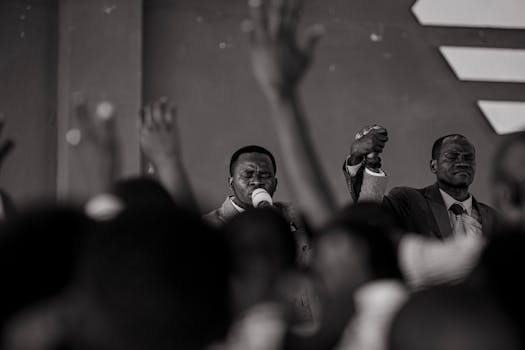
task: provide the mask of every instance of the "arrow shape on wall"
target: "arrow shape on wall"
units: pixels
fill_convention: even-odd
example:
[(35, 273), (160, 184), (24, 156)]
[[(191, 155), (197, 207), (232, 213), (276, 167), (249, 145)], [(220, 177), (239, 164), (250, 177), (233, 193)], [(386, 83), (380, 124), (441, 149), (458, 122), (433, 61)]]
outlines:
[(525, 130), (525, 102), (501, 101), (492, 101), (483, 100), (478, 101), (478, 105), (498, 135), (500, 135)]
[(525, 0), (419, 0), (412, 6), (412, 11), (421, 25), (447, 26), (470, 27), (499, 28), (504, 28), (525, 29)]
[(475, 81), (498, 82), (512, 82), (525, 83), (525, 50), (521, 49), (504, 49), (490, 48), (468, 47), (457, 47), (441, 46), (440, 51), (456, 75), (460, 80)]

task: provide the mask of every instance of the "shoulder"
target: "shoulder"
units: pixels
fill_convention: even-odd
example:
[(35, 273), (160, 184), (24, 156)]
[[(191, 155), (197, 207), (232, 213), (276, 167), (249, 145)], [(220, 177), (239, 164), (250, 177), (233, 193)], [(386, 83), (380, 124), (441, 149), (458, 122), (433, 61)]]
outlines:
[(274, 205), (277, 208), (281, 211), (284, 216), (288, 218), (295, 217), (296, 217), (296, 212), (292, 204), (287, 202), (275, 202)]
[(274, 206), (280, 210), (280, 211), (286, 219), (288, 221), (295, 224), (297, 227), (302, 226), (300, 217), (298, 213), (294, 207), (291, 203), (283, 202), (276, 202), (275, 201)]
[(435, 185), (431, 185), (423, 188), (416, 188), (404, 186), (393, 187), (389, 193), (389, 195), (398, 196), (418, 196), (423, 195), (421, 196), (429, 195), (437, 190), (437, 188)]
[(228, 208), (229, 200), (228, 202), (228, 198), (220, 207), (202, 216), (202, 219), (212, 226), (222, 226), (230, 218), (234, 216), (236, 212), (234, 208)]
[(424, 204), (428, 196), (429, 187), (423, 188), (418, 188), (406, 187), (397, 187), (393, 188), (385, 198), (386, 202), (392, 205), (401, 205), (405, 207), (419, 206)]
[(476, 204), (479, 210), (490, 215), (497, 216), (498, 214), (498, 213), (495, 209), (490, 206), (483, 203), (479, 202), (476, 201)]
[(418, 189), (410, 187), (403, 186), (399, 186), (391, 189), (389, 193), (389, 196), (398, 197), (408, 196), (422, 194), (422, 192), (426, 189)]
[(410, 187), (402, 186), (399, 186), (392, 188), (390, 192), (389, 192), (390, 194), (394, 193), (404, 193), (413, 191), (417, 191), (417, 189)]
[(217, 226), (222, 225), (223, 222), (222, 222), (219, 208), (218, 208), (202, 216), (202, 219), (208, 223), (212, 225)]

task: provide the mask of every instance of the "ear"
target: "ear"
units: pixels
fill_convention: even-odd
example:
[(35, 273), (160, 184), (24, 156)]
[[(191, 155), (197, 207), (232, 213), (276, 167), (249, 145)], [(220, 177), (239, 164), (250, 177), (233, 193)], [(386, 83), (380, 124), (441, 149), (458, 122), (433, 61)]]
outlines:
[(276, 176), (275, 178), (275, 191), (277, 188), (278, 183), (278, 179)]
[(228, 180), (228, 185), (229, 189), (233, 191), (233, 177), (229, 177)]
[(435, 174), (437, 173), (437, 160), (433, 159), (431, 159), (429, 164), (431, 172)]

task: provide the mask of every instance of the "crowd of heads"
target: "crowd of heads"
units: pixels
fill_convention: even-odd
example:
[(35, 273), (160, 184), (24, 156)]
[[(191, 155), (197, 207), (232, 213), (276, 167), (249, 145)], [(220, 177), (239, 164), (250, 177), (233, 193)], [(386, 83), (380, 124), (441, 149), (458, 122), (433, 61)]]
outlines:
[[(119, 181), (105, 194), (96, 196), (83, 206), (53, 204), (24, 210), (2, 223), (0, 239), (0, 269), (3, 283), (0, 322), (3, 348), (8, 349), (286, 349), (344, 349), (345, 332), (362, 310), (355, 296), (366, 286), (385, 280), (405, 285), (398, 257), (398, 247), (403, 231), (393, 217), (378, 204), (363, 203), (345, 207), (319, 232), (310, 232), (312, 256), (309, 266), (299, 263), (296, 237), (289, 223), (281, 213), (273, 208), (250, 208), (248, 191), (234, 184), (244, 177), (255, 177), (259, 185), (275, 191), (275, 161), (269, 150), (250, 145), (235, 152), (230, 165), (233, 192), (246, 208), (220, 228), (210, 227), (198, 214), (178, 204), (156, 180), (145, 177)], [(525, 311), (519, 279), (522, 272), (525, 237), (521, 221), (512, 216), (499, 234), (488, 243), (474, 272), (460, 284), (439, 286), (416, 292), (410, 291), (384, 332), (384, 349), (520, 349), (523, 343)], [(494, 171), (495, 185), (507, 187), (509, 196), (500, 198), (500, 202), (522, 210), (523, 174), (522, 150), (525, 144), (523, 133), (504, 143), (497, 156)], [(470, 149), (471, 145), (463, 136), (453, 135), (440, 138), (433, 147), (433, 160), (439, 161), (445, 151), (468, 162), (473, 160), (473, 150), (462, 152), (447, 148), (447, 139), (461, 139), (460, 145)]]

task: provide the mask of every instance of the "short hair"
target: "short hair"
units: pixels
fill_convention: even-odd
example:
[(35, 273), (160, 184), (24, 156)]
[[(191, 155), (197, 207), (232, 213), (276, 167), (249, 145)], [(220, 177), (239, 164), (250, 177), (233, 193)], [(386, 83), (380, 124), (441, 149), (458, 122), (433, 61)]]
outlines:
[(282, 213), (272, 208), (251, 208), (237, 215), (225, 224), (224, 229), (225, 238), (228, 244), (232, 256), (233, 270), (235, 274), (242, 274), (243, 268), (252, 265), (253, 261), (263, 261), (267, 266), (272, 265), (277, 267), (282, 271), (294, 267), (297, 257), (296, 244), (293, 232), (291, 231), (289, 222), (283, 217)]
[(271, 152), (265, 148), (257, 145), (248, 145), (241, 148), (234, 152), (231, 158), (229, 168), (230, 176), (233, 176), (233, 171), (235, 164), (240, 156), (247, 153), (259, 153), (267, 155), (270, 159), (275, 173), (277, 172), (275, 159)]
[(402, 273), (399, 265), (397, 253), (396, 238), (397, 233), (400, 229), (393, 215), (382, 208), (379, 204), (371, 202), (360, 202), (355, 204), (345, 207), (337, 213), (327, 227), (328, 231), (339, 228), (344, 230), (349, 237), (357, 239), (364, 244), (367, 250), (367, 264), (372, 274), (372, 279), (389, 278), (394, 278), (403, 279)]
[(449, 134), (436, 139), (432, 147), (432, 151), (431, 156), (433, 160), (437, 159), (439, 156), (443, 142), (446, 138), (452, 137), (456, 138), (460, 138), (468, 141), (467, 137), (463, 135), (459, 134)]

